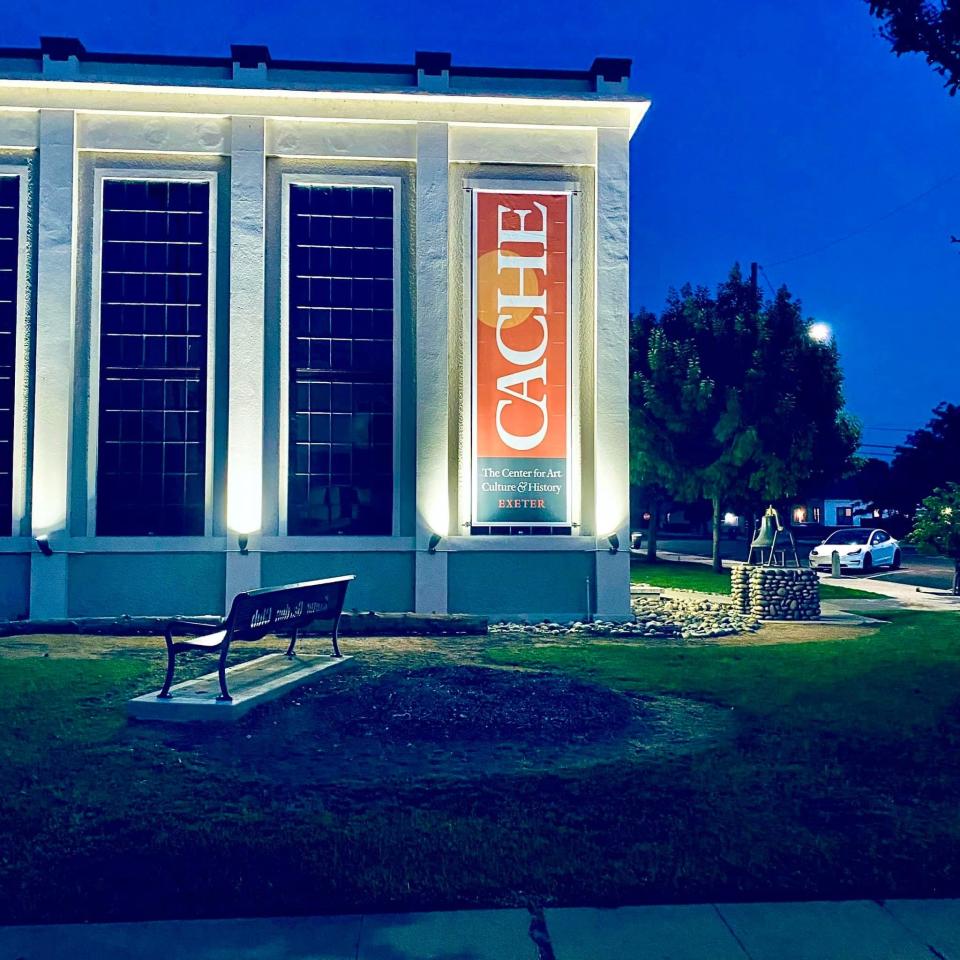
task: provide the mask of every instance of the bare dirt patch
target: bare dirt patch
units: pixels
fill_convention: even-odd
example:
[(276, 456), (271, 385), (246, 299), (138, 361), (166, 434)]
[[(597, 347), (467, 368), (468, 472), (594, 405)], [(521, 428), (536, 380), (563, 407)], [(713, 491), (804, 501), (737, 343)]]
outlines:
[(261, 708), (230, 729), (186, 728), (131, 727), (131, 738), (160, 736), (168, 746), (198, 762), (232, 766), (239, 772), (251, 769), (269, 770), (272, 779), (289, 784), (364, 783), (430, 778), (471, 778), (488, 775), (549, 771), (705, 749), (730, 733), (729, 711), (677, 698), (635, 696), (551, 672), (434, 663), (424, 666), (398, 667), (364, 657), (356, 670), (335, 675)]
[(878, 628), (853, 625), (789, 622), (765, 623), (757, 632), (728, 637), (718, 638), (714, 643), (725, 646), (758, 646), (776, 644), (819, 642), (861, 638), (875, 634)]
[(384, 740), (440, 742), (520, 740), (534, 742), (573, 742), (619, 735), (641, 710), (627, 696), (610, 689), (552, 673), (501, 670), (475, 666), (436, 666), (390, 672), (370, 687), (365, 698), (352, 700), (337, 710), (333, 720), (343, 730), (374, 728)]

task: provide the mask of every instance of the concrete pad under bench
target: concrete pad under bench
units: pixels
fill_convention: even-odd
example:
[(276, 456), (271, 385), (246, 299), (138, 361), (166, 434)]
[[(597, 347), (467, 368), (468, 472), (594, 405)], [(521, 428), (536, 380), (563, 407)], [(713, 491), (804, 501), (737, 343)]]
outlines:
[(220, 691), (217, 671), (171, 686), (171, 699), (158, 699), (156, 690), (127, 701), (128, 717), (141, 720), (176, 722), (233, 722), (260, 704), (267, 702), (309, 682), (323, 672), (349, 667), (354, 662), (350, 656), (299, 654), (289, 659), (283, 653), (273, 653), (227, 668), (226, 675), (232, 701), (222, 702), (216, 699)]

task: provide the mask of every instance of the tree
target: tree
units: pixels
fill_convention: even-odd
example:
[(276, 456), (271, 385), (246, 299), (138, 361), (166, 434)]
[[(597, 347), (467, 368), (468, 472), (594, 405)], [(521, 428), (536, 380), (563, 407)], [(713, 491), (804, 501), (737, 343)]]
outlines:
[(953, 583), (953, 595), (960, 595), (960, 483), (950, 482), (944, 487), (935, 489), (932, 494), (924, 499), (917, 513), (910, 539), (920, 547), (937, 552), (954, 560), (955, 568)]
[(634, 481), (648, 488), (661, 489), (678, 500), (691, 501), (705, 496), (706, 473), (724, 453), (723, 445), (713, 433), (724, 400), (713, 378), (703, 369), (700, 344), (709, 338), (708, 331), (716, 326), (716, 305), (705, 289), (684, 288), (679, 294), (671, 290), (665, 310), (659, 319), (647, 311), (634, 318), (631, 329), (631, 464)]
[(835, 346), (812, 341), (799, 305), (784, 288), (767, 303), (736, 266), (713, 298), (705, 288), (673, 290), (659, 319), (646, 311), (634, 319), (631, 331), (631, 406), (634, 478), (641, 483), (656, 483), (677, 500), (708, 499), (712, 506), (713, 568), (720, 570), (719, 541), (724, 506), (739, 507), (792, 496), (815, 479), (840, 475), (848, 468), (859, 438), (857, 426), (843, 413), (842, 378)]
[(922, 54), (930, 66), (945, 79), (945, 86), (952, 97), (960, 87), (960, 0), (867, 0), (872, 15), (882, 21), (881, 34), (889, 43), (897, 56), (912, 53)]
[[(631, 379), (630, 392), (630, 476), (631, 486), (637, 489), (643, 502), (648, 506), (650, 517), (647, 534), (646, 551), (648, 562), (655, 562), (657, 558), (657, 538), (661, 509), (667, 494), (666, 484), (670, 477), (668, 464), (654, 455), (650, 447), (638, 443), (639, 419), (637, 412), (642, 409), (642, 398), (637, 395), (635, 382)], [(631, 318), (631, 331), (629, 345), (630, 371), (637, 369), (642, 362), (636, 351), (648, 342), (651, 332), (657, 321), (656, 315), (643, 310)]]
[(872, 514), (876, 509), (882, 514), (894, 508), (891, 499), (891, 467), (889, 462), (871, 456), (860, 461), (855, 472), (851, 478), (850, 485), (867, 505), (864, 512)]
[(883, 505), (893, 509), (907, 517), (913, 517), (922, 499), (932, 490), (960, 478), (960, 406), (942, 402), (934, 409), (932, 417), (926, 426), (910, 434), (903, 445), (897, 447), (888, 480), (887, 498), (889, 502)]

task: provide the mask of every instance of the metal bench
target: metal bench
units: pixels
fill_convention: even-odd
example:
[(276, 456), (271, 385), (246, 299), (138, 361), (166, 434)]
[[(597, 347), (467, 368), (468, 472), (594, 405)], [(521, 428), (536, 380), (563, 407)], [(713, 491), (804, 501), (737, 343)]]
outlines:
[(348, 584), (356, 577), (349, 575), (339, 577), (261, 589), (237, 595), (221, 628), (213, 633), (175, 640), (172, 635), (175, 628), (189, 627), (209, 629), (210, 623), (203, 624), (185, 619), (173, 619), (167, 623), (165, 634), (168, 661), (165, 679), (158, 698), (171, 699), (170, 688), (173, 680), (176, 654), (197, 649), (209, 653), (219, 652), (219, 674), (220, 694), (217, 701), (232, 701), (226, 683), (226, 661), (231, 644), (236, 641), (257, 641), (269, 634), (293, 631), (285, 655), (292, 658), (299, 632), (315, 621), (330, 621), (334, 656), (339, 658), (338, 629)]

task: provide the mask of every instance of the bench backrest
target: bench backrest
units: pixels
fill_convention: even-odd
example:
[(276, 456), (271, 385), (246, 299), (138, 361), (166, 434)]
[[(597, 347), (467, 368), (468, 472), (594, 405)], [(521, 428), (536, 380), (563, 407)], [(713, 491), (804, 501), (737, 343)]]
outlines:
[(318, 620), (336, 623), (342, 611), (347, 588), (354, 575), (261, 589), (239, 594), (235, 597), (226, 624), (231, 640), (254, 641), (270, 634), (301, 629)]

